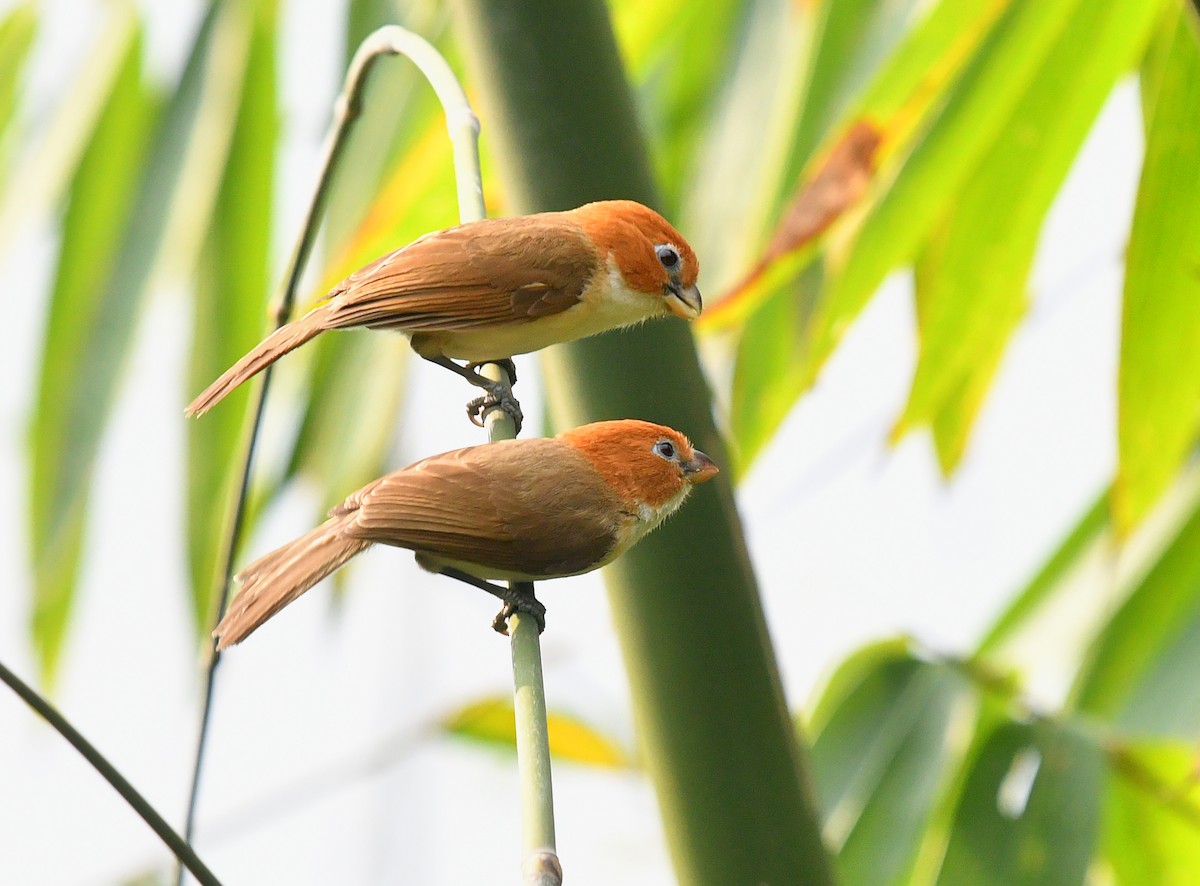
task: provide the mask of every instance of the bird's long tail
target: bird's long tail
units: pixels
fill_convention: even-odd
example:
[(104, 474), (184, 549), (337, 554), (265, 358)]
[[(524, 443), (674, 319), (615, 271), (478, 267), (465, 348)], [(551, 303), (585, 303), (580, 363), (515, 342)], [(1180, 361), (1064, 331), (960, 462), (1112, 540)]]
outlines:
[(222, 650), (243, 640), (276, 613), (370, 545), (369, 541), (348, 535), (346, 530), (354, 518), (355, 511), (343, 511), (303, 536), (267, 554), (250, 564), (236, 578), (243, 586), (212, 635), (218, 639), (217, 649)]
[(189, 417), (204, 414), (233, 390), (287, 353), (303, 345), (328, 327), (327, 320), (328, 312), (322, 307), (310, 312), (303, 317), (276, 330), (228, 369), (191, 402), (184, 412)]

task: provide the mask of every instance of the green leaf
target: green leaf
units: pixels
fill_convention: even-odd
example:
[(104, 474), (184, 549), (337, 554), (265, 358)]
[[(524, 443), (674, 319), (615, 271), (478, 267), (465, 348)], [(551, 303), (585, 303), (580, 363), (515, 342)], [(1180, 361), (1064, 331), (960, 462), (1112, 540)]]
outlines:
[[(749, 315), (738, 346), (736, 370), (747, 382), (733, 390), (733, 427), (743, 468), (757, 455), (811, 379), (810, 338), (819, 291), (812, 291), (811, 282), (795, 278), (803, 273), (829, 237), (845, 239), (840, 229), (856, 222), (862, 212), (854, 210), (857, 197), (838, 211), (846, 220), (796, 239), (785, 230), (818, 170), (810, 167), (805, 182), (772, 240), (763, 263), (699, 321), (719, 325), (723, 317)], [(846, 138), (854, 126), (866, 126), (883, 139), (864, 172), (876, 178), (879, 159), (897, 155), (912, 141), (914, 131), (940, 110), (944, 95), (993, 28), (1004, 5), (984, 0), (938, 3), (883, 64), (870, 87), (827, 142)], [(812, 126), (831, 115), (835, 102), (821, 98), (840, 94), (840, 90), (820, 89), (813, 96), (816, 109), (827, 103), (831, 108), (811, 111)], [(798, 137), (788, 168), (792, 168), (809, 154), (805, 137)], [(782, 303), (794, 299), (801, 301), (795, 309)], [(886, 188), (886, 180), (874, 189)]]
[[(198, 264), (194, 309), (194, 336), (188, 374), (188, 391), (198, 391), (254, 345), (263, 333), (266, 301), (270, 291), (270, 246), (274, 192), (275, 149), (279, 131), (276, 74), (277, 55), (275, 31), (276, 3), (272, 0), (258, 0), (234, 23), (237, 30), (221, 43), (223, 62), (241, 68), (230, 104), (232, 135), (211, 219)], [(241, 451), (250, 418), (246, 410), (249, 386), (243, 386), (204, 419), (187, 422), (188, 483), (187, 488), (188, 553), (194, 614), (198, 628), (203, 631), (211, 624), (214, 592), (224, 556), (230, 514), (227, 506), (240, 479)]]
[(1200, 728), (1200, 686), (1194, 677), (1200, 666), (1200, 509), (1195, 510), (1092, 645), (1092, 657), (1080, 675), (1074, 690), (1074, 705), (1080, 710), (1112, 722), (1132, 733), (1193, 737)]
[(913, 259), (934, 225), (984, 159), (1028, 91), (1042, 89), (1036, 75), (1077, 14), (1080, 0), (1018, 0), (1010, 5), (950, 93), (946, 105), (868, 214), (830, 287), (816, 317), (805, 372), (810, 380), (890, 269)]
[(713, 125), (713, 115), (717, 112), (721, 94), (736, 76), (739, 45), (744, 47), (746, 19), (750, 13), (748, 0), (668, 0), (652, 10), (641, 0), (613, 3), (613, 24), (623, 48), (631, 78), (637, 83), (637, 97), (654, 151), (658, 181), (664, 185), (665, 208), (671, 212), (678, 207), (697, 158)]
[(213, 6), (204, 21), (174, 95), (162, 111), (142, 81), (140, 31), (131, 44), (72, 182), (42, 357), (41, 378), (32, 424), (31, 535), (35, 590), (32, 632), (45, 678), (51, 679), (68, 621), (83, 538), (84, 517), (93, 466), (152, 269), (163, 245), (165, 222), (189, 145), (201, 92), (205, 58), (217, 6)]
[[(21, 79), (37, 27), (37, 14), (34, 2), (25, 2), (13, 9), (0, 24), (0, 145), (4, 144), (4, 138), (15, 109)], [(4, 154), (0, 154), (0, 163), (5, 159)]]
[(99, 116), (112, 94), (114, 82), (127, 58), (128, 45), (136, 30), (136, 12), (128, 2), (109, 3), (109, 13), (79, 66), (79, 72), (65, 91), (62, 99), (50, 113), (44, 126), (31, 125), (30, 140), (35, 144), (22, 154), (18, 165), (0, 193), (0, 242), (8, 242), (14, 228), (27, 225), (31, 208), (40, 211), (65, 199), (68, 187), (95, 132)]
[(1170, 44), (1154, 97), (1142, 173), (1127, 255), (1118, 392), (1118, 471), (1114, 489), (1114, 515), (1119, 532), (1128, 533), (1167, 489), (1195, 442), (1200, 425), (1200, 165), (1195, 161), (1200, 151), (1200, 46), (1194, 26), (1181, 11), (1175, 26), (1159, 35)]
[(1050, 601), (1063, 584), (1064, 580), (1101, 541), (1104, 532), (1109, 526), (1110, 491), (1106, 490), (1095, 501), (1034, 577), (1017, 595), (995, 622), (979, 645), (976, 655), (982, 657), (992, 654)]
[(118, 272), (122, 230), (136, 210), (136, 190), (159, 106), (141, 77), (141, 31), (131, 32), (122, 64), (71, 182), (44, 341), (38, 394), (31, 425), (31, 540), (34, 575), (33, 640), (39, 654), (44, 678), (50, 682), (65, 633), (80, 555), (87, 493), (94, 458), (111, 396), (112, 363), (119, 359), (120, 322), (129, 320), (111, 303), (117, 295), (108, 284)]
[[(829, 135), (838, 121), (875, 80), (877, 71), (886, 65), (894, 71), (886, 81), (895, 86), (898, 79), (894, 69), (898, 61), (909, 56), (913, 42), (904, 40), (905, 52), (897, 52), (897, 43), (909, 35), (914, 16), (920, 4), (911, 0), (822, 0), (815, 25), (815, 48), (808, 67), (802, 106), (794, 128), (794, 140), (790, 146), (772, 214), (777, 214), (784, 198), (812, 159), (815, 150)], [(973, 15), (980, 0), (943, 4), (960, 23)]]
[[(310, 346), (312, 359), (302, 421), (285, 472), (271, 494), (299, 475), (319, 485), (322, 512), (386, 470), (403, 403), (410, 349), (402, 337), (378, 332), (342, 332), (324, 336)], [(423, 135), (398, 156), (387, 180), (375, 190), (375, 200), (322, 276), (321, 292), (358, 267), (433, 230), (454, 223), (452, 158), (446, 149), (444, 128), (438, 119), (419, 124)]]
[(943, 470), (949, 473), (961, 457), (968, 434), (1005, 347), (1026, 307), (1025, 287), (1044, 217), (1094, 120), (1116, 80), (1140, 53), (1163, 4), (1142, 0), (1082, 5), (1033, 79), (1038, 88), (1028, 90), (971, 177), (959, 191), (917, 263), (916, 288), (920, 352), (909, 400), (895, 434), (931, 421)]
[[(607, 768), (624, 769), (632, 768), (633, 764), (628, 755), (615, 740), (594, 729), (576, 717), (562, 713), (550, 712), (547, 716), (550, 751), (555, 758), (581, 764)], [(515, 714), (511, 696), (485, 699), (472, 703), (445, 718), (442, 723), (443, 730), (449, 734), (515, 750), (516, 745)]]
[[(926, 663), (910, 657), (889, 657), (887, 646), (877, 646), (851, 658), (846, 675), (836, 679), (829, 689), (841, 697), (831, 704), (824, 727), (815, 737), (812, 752), (813, 775), (825, 814), (824, 833), (826, 844), (837, 851), (842, 882), (849, 884), (883, 884), (905, 882), (935, 802), (949, 752), (949, 729), (958, 702), (965, 698), (970, 689), (958, 673), (946, 665)], [(841, 690), (850, 679), (850, 672), (860, 672), (853, 688), (845, 694)]]
[(824, 284), (824, 261), (817, 261), (805, 268), (797, 278), (784, 283), (748, 318), (738, 343), (731, 394), (730, 415), (735, 435), (731, 452), (734, 462), (735, 479), (742, 477), (754, 458), (766, 445), (795, 400), (795, 393), (803, 384), (799, 365), (794, 358), (795, 343), (803, 337)]
[(315, 355), (306, 407), (285, 478), (301, 475), (320, 485), (322, 512), (344, 499), (348, 494), (387, 471), (387, 460), (399, 422), (410, 351), (403, 337), (375, 332), (350, 332), (324, 336), (314, 346)]
[(1083, 884), (1097, 840), (1104, 773), (1104, 752), (1090, 736), (1065, 726), (1042, 721), (1032, 724), (1010, 722), (995, 729), (972, 765), (959, 801), (938, 883), (947, 886), (1023, 886), (1027, 884)]
[(1195, 747), (1189, 743), (1137, 744), (1115, 753), (1106, 799), (1103, 851), (1118, 884), (1195, 884), (1200, 868), (1200, 788), (1195, 777), (1197, 763)]

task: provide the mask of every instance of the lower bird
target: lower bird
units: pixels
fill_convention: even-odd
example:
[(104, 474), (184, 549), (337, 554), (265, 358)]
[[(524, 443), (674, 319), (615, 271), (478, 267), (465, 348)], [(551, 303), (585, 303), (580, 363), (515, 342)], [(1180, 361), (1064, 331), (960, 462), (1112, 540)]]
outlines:
[(338, 284), (317, 308), (272, 333), (198, 395), (186, 409), (188, 416), (203, 414), (235, 388), (289, 352), (327, 330), (360, 327), (397, 330), (408, 335), (415, 353), (460, 375), (489, 394), (468, 404), (468, 413), (477, 424), (485, 407), (501, 404), (520, 423), (520, 410), (507, 387), (477, 372), (483, 362), (508, 362), (512, 356), (672, 314), (690, 320), (701, 314), (702, 302), (696, 282), (700, 268), (695, 253), (681, 234), (658, 213), (635, 201), (615, 200), (587, 204), (569, 211), (476, 221), (428, 235), (363, 267)]
[[(240, 642), (281, 609), (375, 542), (413, 550), (422, 568), (476, 585), (506, 602), (492, 626), (504, 633), (509, 614), (526, 611), (544, 626), (544, 609), (524, 583), (585, 573), (611, 562), (680, 507), (692, 488), (719, 473), (715, 463), (675, 429), (634, 419), (587, 424), (552, 438), (502, 441), (455, 450), (425, 459), (366, 485), (332, 510), (325, 524), (253, 562), (236, 577), (243, 587), (214, 632), (220, 650)], [(492, 579), (518, 582), (513, 588), (492, 584)]]

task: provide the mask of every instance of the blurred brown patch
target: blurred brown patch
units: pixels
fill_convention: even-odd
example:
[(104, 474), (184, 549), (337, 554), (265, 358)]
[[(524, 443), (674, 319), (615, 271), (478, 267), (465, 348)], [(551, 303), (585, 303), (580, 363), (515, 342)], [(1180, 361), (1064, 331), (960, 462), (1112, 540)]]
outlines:
[(799, 249), (820, 235), (864, 195), (874, 176), (876, 155), (883, 140), (883, 131), (871, 122), (860, 120), (852, 124), (830, 151), (812, 176), (793, 199), (759, 261), (738, 283), (705, 314), (716, 313), (736, 300), (754, 285), (771, 266), (782, 257)]

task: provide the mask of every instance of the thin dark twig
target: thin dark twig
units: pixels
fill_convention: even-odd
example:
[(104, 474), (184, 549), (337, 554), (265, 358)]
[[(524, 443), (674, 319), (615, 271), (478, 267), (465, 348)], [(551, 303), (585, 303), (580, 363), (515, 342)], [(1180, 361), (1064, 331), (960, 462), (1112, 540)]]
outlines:
[(0, 679), (69, 742), (142, 818), (174, 854), (181, 864), (204, 886), (220, 886), (220, 882), (200, 859), (186, 840), (173, 830), (167, 822), (112, 764), (89, 742), (47, 701), (0, 662)]

